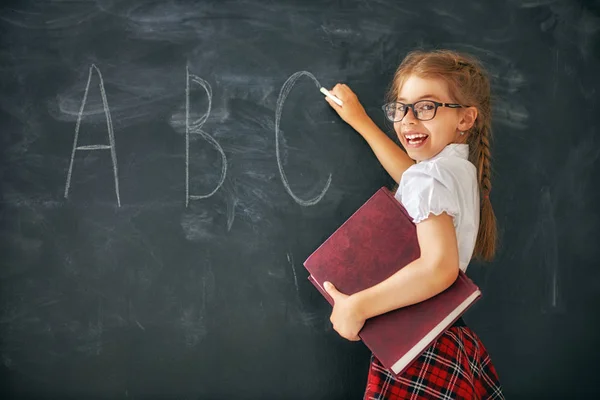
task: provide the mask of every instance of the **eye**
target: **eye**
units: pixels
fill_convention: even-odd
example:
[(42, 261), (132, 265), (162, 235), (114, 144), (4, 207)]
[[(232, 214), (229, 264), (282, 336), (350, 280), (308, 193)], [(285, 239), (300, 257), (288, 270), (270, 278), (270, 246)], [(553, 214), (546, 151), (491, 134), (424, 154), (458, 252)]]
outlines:
[(434, 104), (430, 102), (426, 102), (419, 105), (419, 110), (426, 111), (430, 111), (434, 109), (435, 107), (435, 105)]

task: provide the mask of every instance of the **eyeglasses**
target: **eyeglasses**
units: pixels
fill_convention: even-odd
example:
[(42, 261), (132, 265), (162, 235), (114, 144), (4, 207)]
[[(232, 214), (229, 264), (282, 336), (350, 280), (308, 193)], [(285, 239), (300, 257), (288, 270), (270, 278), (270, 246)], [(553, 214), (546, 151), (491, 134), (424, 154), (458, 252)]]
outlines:
[(394, 102), (388, 103), (382, 106), (386, 118), (392, 122), (401, 122), (407, 113), (409, 108), (412, 108), (414, 116), (419, 120), (424, 121), (430, 120), (435, 117), (438, 107), (459, 108), (468, 107), (459, 104), (451, 103), (442, 103), (430, 100), (421, 100), (411, 104), (407, 104), (399, 102)]

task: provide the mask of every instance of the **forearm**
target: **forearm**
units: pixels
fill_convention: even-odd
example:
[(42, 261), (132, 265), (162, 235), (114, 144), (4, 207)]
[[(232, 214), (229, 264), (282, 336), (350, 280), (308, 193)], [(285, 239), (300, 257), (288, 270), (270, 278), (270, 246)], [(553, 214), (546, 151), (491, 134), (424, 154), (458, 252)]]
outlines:
[(427, 263), (424, 259), (419, 258), (406, 266), (384, 281), (370, 288), (364, 290), (353, 295), (355, 299), (360, 314), (366, 319), (403, 307), (418, 303), (428, 299), (442, 292), (456, 280), (458, 272), (458, 267), (453, 267), (447, 264), (440, 263), (432, 267), (431, 262)]
[(360, 121), (355, 123), (352, 127), (366, 140), (381, 164), (391, 177), (398, 183), (404, 171), (414, 164), (414, 161), (391, 139), (369, 118), (365, 118)]

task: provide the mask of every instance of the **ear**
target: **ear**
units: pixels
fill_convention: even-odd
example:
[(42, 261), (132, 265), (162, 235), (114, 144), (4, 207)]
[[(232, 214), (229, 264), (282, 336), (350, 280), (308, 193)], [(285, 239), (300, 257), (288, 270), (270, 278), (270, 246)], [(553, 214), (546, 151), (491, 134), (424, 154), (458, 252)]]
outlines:
[(457, 128), (460, 131), (466, 132), (473, 126), (478, 115), (478, 111), (476, 107), (467, 107), (464, 111), (459, 121)]

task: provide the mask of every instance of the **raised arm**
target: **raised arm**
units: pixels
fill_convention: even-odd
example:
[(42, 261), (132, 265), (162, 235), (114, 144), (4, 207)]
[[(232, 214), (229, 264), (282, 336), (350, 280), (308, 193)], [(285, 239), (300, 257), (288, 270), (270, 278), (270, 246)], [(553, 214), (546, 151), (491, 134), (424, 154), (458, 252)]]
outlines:
[(372, 120), (366, 113), (353, 91), (346, 84), (337, 84), (330, 92), (343, 101), (343, 105), (340, 106), (330, 99), (326, 97), (325, 99), (340, 116), (345, 121), (359, 133), (367, 142), (383, 167), (397, 184), (399, 182), (404, 171), (415, 163), (406, 153), (406, 152), (385, 134)]

